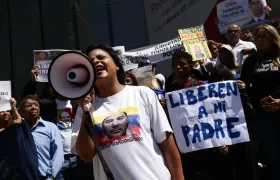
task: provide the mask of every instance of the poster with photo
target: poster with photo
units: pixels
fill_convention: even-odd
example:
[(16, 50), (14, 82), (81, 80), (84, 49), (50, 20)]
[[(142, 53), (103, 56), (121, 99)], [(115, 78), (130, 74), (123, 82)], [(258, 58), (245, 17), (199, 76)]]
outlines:
[(39, 82), (48, 82), (48, 69), (50, 64), (53, 59), (61, 53), (69, 50), (53, 49), (51, 50), (35, 50), (33, 51), (34, 59), (34, 65), (38, 67), (38, 70), (39, 72), (36, 80)]

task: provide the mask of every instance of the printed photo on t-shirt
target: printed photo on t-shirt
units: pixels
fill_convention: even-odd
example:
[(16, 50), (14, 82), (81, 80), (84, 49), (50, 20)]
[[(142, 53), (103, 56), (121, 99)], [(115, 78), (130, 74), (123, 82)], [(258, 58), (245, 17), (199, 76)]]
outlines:
[(72, 108), (66, 108), (64, 109), (59, 109), (57, 112), (57, 123), (60, 128), (66, 129), (71, 128), (72, 120), (74, 119), (73, 115)]
[(94, 115), (95, 126), (95, 130), (97, 134), (98, 143), (99, 143), (101, 149), (103, 149), (131, 142), (140, 141), (142, 140), (141, 133), (140, 118), (138, 113), (138, 109), (135, 107), (127, 107), (129, 108), (124, 108), (119, 110), (116, 112), (105, 115), (101, 117), (95, 117)]

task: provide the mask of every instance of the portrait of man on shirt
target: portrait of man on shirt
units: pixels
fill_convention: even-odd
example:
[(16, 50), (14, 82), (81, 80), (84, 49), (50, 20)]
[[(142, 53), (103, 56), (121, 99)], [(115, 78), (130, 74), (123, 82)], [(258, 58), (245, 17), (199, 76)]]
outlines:
[(128, 119), (127, 114), (126, 112), (122, 112), (112, 116), (110, 116), (104, 119), (104, 120), (102, 123), (103, 128), (107, 137), (110, 139), (116, 138), (121, 136), (125, 136), (126, 135), (126, 131), (128, 127)]

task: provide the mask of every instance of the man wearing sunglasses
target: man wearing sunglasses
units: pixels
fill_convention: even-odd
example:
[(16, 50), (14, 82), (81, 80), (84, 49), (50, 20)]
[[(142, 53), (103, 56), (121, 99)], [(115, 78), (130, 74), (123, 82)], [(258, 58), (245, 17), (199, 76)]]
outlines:
[(242, 41), (240, 38), (241, 33), (241, 29), (238, 25), (235, 24), (231, 25), (230, 25), (227, 30), (226, 37), (228, 41), (228, 44), (226, 45), (221, 46), (231, 50), (235, 57), (238, 64), (241, 65), (242, 65), (245, 58), (256, 51), (256, 47), (254, 43), (246, 41)]

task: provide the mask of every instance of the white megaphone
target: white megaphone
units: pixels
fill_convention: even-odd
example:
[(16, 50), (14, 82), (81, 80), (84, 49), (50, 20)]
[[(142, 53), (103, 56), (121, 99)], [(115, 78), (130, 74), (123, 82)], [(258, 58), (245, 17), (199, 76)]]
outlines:
[(62, 97), (71, 100), (75, 100), (84, 97), (89, 94), (93, 87), (95, 83), (96, 76), (94, 67), (92, 61), (84, 54), (80, 52), (76, 51), (67, 51), (58, 55), (50, 64), (48, 71), (48, 80), (51, 86), (56, 93)]

